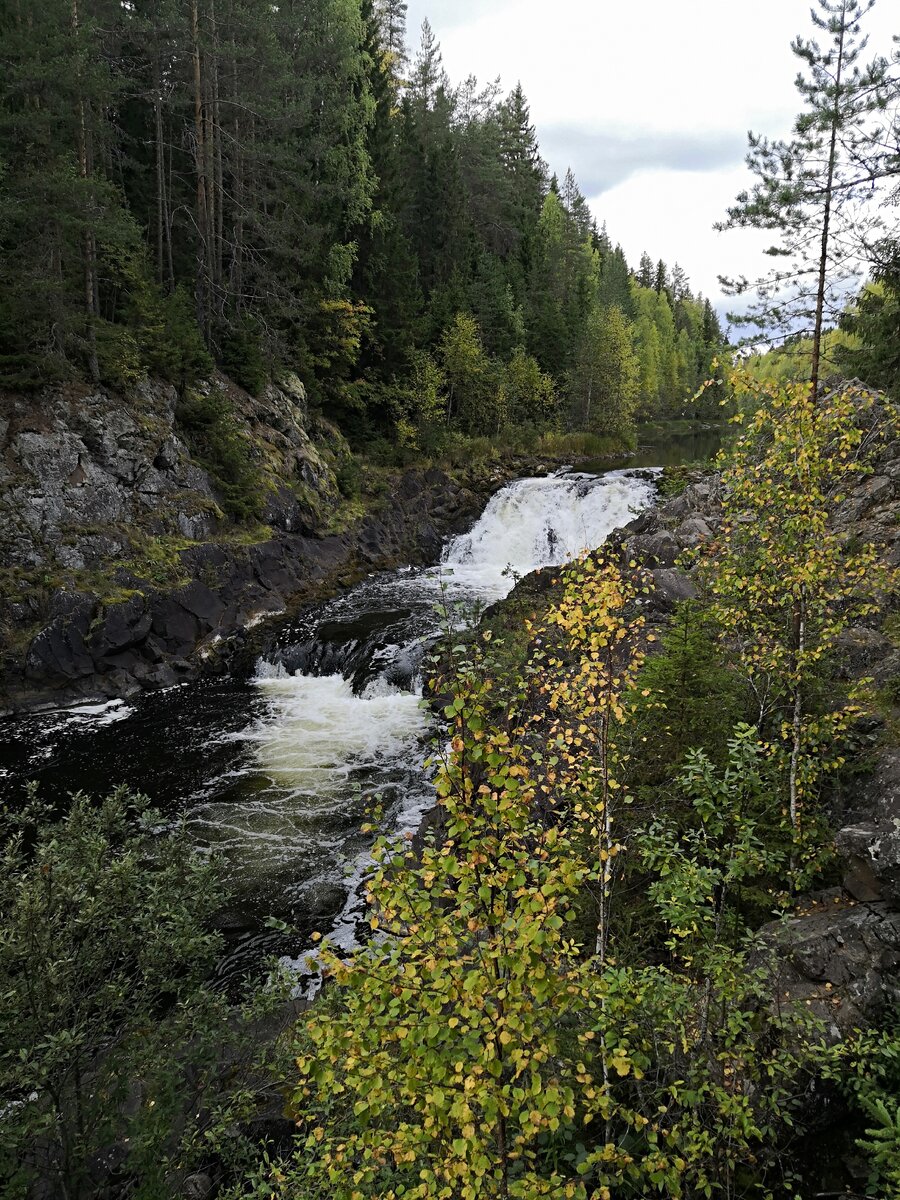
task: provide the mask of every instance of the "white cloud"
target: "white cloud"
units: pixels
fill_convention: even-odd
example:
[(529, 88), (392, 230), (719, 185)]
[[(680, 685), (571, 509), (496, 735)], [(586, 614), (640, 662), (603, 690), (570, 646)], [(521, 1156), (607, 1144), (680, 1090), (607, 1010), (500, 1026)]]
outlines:
[[(760, 250), (766, 239), (752, 234), (716, 234), (711, 227), (749, 178), (741, 163), (748, 128), (776, 137), (787, 133), (800, 104), (793, 85), (798, 66), (789, 46), (794, 35), (810, 35), (809, 0), (636, 0), (557, 0), (549, 7), (544, 0), (411, 0), (409, 11), (411, 44), (415, 47), (422, 18), (428, 14), (442, 46), (446, 68), (455, 82), (474, 72), (483, 82), (500, 76), (505, 89), (521, 80), (552, 168), (561, 174), (570, 164), (588, 192), (597, 192), (591, 206), (634, 261), (643, 248), (669, 262), (679, 261), (697, 286), (715, 299), (717, 274), (754, 274), (766, 265)], [(871, 37), (870, 52), (889, 52), (897, 21), (892, 0), (882, 0), (865, 22)]]
[(673, 170), (647, 170), (636, 173), (620, 185), (590, 200), (598, 221), (606, 221), (612, 239), (621, 243), (631, 264), (636, 264), (645, 249), (655, 261), (663, 257), (671, 266), (677, 261), (687, 272), (695, 289), (710, 297), (724, 313), (729, 304), (722, 301), (718, 275), (755, 277), (771, 264), (763, 252), (772, 236), (752, 230), (717, 233), (712, 229), (744, 182), (745, 173), (741, 167), (699, 173)]

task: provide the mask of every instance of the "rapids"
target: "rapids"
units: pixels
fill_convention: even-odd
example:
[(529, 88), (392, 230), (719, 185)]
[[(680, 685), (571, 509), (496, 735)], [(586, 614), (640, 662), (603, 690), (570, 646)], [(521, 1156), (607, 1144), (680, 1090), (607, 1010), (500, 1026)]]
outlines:
[[(240, 974), (267, 952), (302, 961), (315, 929), (346, 949), (355, 943), (362, 915), (361, 884), (369, 865), (369, 841), (359, 830), (376, 802), (390, 830), (415, 830), (434, 797), (423, 763), (433, 722), (421, 699), (420, 667), (428, 646), (445, 622), (465, 623), (510, 591), (517, 578), (539, 567), (558, 565), (595, 546), (651, 502), (655, 488), (649, 471), (619, 470), (599, 475), (565, 472), (539, 479), (521, 479), (499, 490), (470, 531), (447, 542), (439, 566), (378, 574), (280, 626), (250, 678), (213, 679), (133, 700), (32, 715), (6, 724), (0, 759), (0, 783), (10, 792), (26, 779), (37, 778), (46, 797), (60, 801), (75, 790), (99, 792), (122, 782), (143, 792), (166, 814), (182, 813), (199, 844), (222, 855), (232, 899), (222, 920), (231, 944), (225, 973)], [(265, 927), (268, 915), (293, 923), (299, 933), (291, 938)]]

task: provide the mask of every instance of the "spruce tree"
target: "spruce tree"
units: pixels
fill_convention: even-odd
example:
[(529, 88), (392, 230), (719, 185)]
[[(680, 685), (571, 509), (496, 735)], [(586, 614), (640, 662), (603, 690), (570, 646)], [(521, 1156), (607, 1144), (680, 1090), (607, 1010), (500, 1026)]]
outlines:
[(535, 128), (531, 122), (530, 111), (521, 84), (517, 85), (499, 109), (498, 116), (500, 128), (500, 154), (506, 179), (505, 202), (506, 206), (505, 223), (515, 236), (515, 250), (523, 272), (528, 272), (535, 234), (547, 185), (547, 167), (540, 154)]
[(389, 55), (391, 71), (396, 75), (401, 71), (408, 58), (406, 43), (407, 15), (408, 7), (406, 0), (378, 0), (378, 15), (383, 46)]
[(637, 280), (640, 286), (647, 289), (653, 288), (655, 277), (655, 269), (652, 260), (646, 250), (641, 256), (639, 267), (637, 274)]
[(107, 171), (114, 134), (106, 115), (117, 106), (120, 85), (105, 57), (92, 49), (103, 44), (104, 32), (88, 8), (71, 0), (50, 0), (34, 9), (7, 5), (0, 14), (4, 69), (0, 81), (0, 140), (4, 163), (0, 209), (0, 316), (3, 326), (0, 362), (10, 382), (37, 383), (47, 376), (84, 371), (97, 383), (107, 366), (119, 364), (118, 330), (106, 319), (114, 312), (116, 292), (128, 269), (138, 269), (139, 232)]

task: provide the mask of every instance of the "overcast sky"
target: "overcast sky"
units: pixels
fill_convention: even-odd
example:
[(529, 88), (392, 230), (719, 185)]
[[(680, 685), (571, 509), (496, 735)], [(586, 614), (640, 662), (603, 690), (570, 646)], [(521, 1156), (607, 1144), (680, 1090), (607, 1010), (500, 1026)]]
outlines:
[[(772, 136), (788, 134), (800, 101), (793, 84), (798, 65), (789, 48), (793, 36), (812, 32), (807, 0), (553, 0), (409, 0), (409, 42), (414, 55), (423, 18), (428, 17), (441, 44), (446, 68), (454, 84), (473, 73), (484, 83), (499, 76), (505, 92), (520, 80), (530, 103), (544, 156), (560, 177), (571, 166), (596, 215), (635, 266), (642, 251), (682, 265), (695, 286), (720, 304), (717, 274), (753, 276), (768, 263), (760, 252), (768, 239), (754, 232), (716, 233), (711, 227), (751, 177), (743, 166), (748, 128)], [(895, 0), (879, 0), (864, 26), (870, 33), (869, 53), (890, 51), (892, 34), (900, 32), (900, 7)]]

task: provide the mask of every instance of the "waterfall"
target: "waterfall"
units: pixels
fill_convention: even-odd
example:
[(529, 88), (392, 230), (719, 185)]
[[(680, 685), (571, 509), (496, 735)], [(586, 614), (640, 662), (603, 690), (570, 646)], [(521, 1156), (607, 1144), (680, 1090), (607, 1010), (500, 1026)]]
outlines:
[(204, 802), (192, 816), (205, 838), (217, 844), (234, 860), (236, 877), (309, 913), (317, 909), (310, 897), (343, 898), (320, 922), (333, 943), (350, 950), (365, 912), (359, 889), (370, 866), (368, 846), (357, 832), (376, 796), (396, 833), (414, 830), (435, 798), (423, 768), (425, 734), (433, 727), (421, 700), (419, 667), (424, 650), (441, 627), (441, 604), (489, 604), (508, 594), (517, 578), (540, 567), (557, 566), (598, 545), (653, 500), (653, 475), (619, 470), (600, 477), (567, 472), (545, 478), (519, 480), (499, 490), (471, 530), (447, 543), (439, 568), (378, 575), (323, 606), (312, 623), (308, 619), (281, 638), (277, 651), (257, 664), (256, 685), (265, 701), (265, 712), (235, 736), (247, 746), (260, 784), (246, 794)]
[[(0, 789), (19, 788), (19, 779), (43, 778), (57, 794), (82, 789), (101, 795), (122, 781), (146, 790), (157, 802), (184, 813), (199, 845), (221, 852), (231, 897), (227, 916), (230, 944), (226, 970), (236, 978), (257, 966), (261, 956), (313, 944), (305, 938), (316, 928), (342, 948), (354, 946), (364, 914), (363, 884), (371, 868), (371, 840), (360, 832), (377, 803), (385, 829), (402, 834), (418, 828), (435, 795), (423, 763), (428, 736), (439, 731), (421, 697), (422, 662), (448, 616), (456, 624), (471, 618), (472, 609), (500, 600), (530, 570), (558, 565), (599, 544), (653, 500), (653, 474), (645, 471), (617, 471), (601, 476), (564, 472), (545, 478), (519, 480), (498, 490), (470, 531), (448, 541), (438, 566), (379, 573), (280, 626), (251, 680), (239, 675), (210, 676), (191, 684), (122, 701), (74, 706), (17, 720), (0, 766)], [(268, 915), (286, 920), (302, 932), (295, 941), (265, 929)]]
[(541, 567), (558, 566), (576, 557), (582, 550), (599, 547), (613, 530), (627, 523), (634, 515), (650, 503), (655, 490), (646, 473), (618, 471), (599, 477), (568, 472), (539, 479), (521, 479), (507, 486), (494, 496), (471, 532), (451, 540), (443, 554), (443, 566), (459, 583), (490, 600), (500, 599), (512, 589), (515, 575), (520, 577)]

